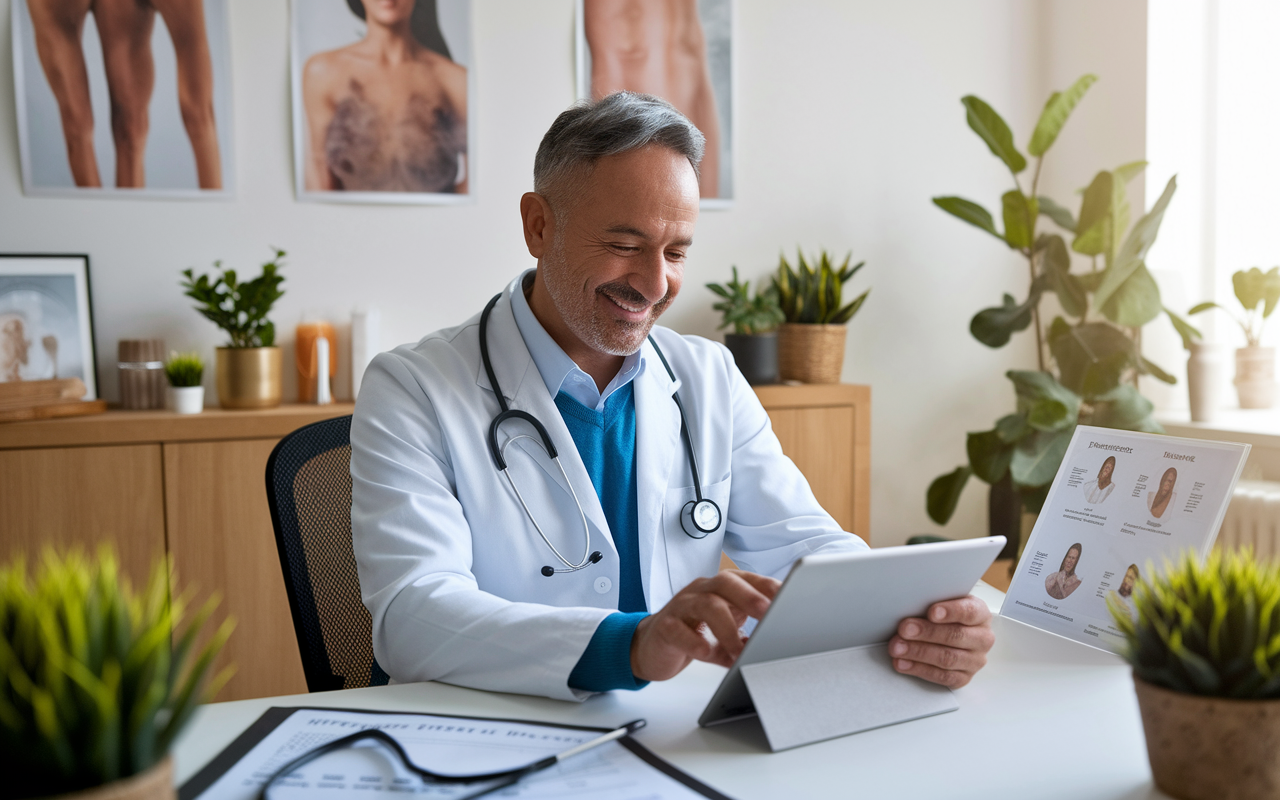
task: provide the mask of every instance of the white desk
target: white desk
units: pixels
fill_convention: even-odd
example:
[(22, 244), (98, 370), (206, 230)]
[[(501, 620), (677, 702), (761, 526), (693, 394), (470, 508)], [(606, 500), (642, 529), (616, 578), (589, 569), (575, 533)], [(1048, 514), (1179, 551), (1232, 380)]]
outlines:
[[(1152, 785), (1137, 705), (1129, 669), (1119, 658), (997, 617), (997, 642), (987, 667), (958, 694), (959, 711), (772, 754), (756, 721), (746, 720), (707, 729), (697, 727), (696, 720), (726, 670), (696, 662), (674, 680), (653, 684), (638, 692), (612, 692), (578, 704), (526, 696), (488, 693), (431, 682), (212, 704), (202, 707), (175, 746), (177, 780), (180, 786), (270, 706), (322, 706), (411, 711), (510, 718), (610, 727), (640, 716), (649, 722), (636, 738), (667, 760), (736, 800), (831, 797), (953, 799), (1049, 798), (1137, 800), (1166, 797)], [(1003, 595), (983, 584), (974, 592), (997, 608)]]

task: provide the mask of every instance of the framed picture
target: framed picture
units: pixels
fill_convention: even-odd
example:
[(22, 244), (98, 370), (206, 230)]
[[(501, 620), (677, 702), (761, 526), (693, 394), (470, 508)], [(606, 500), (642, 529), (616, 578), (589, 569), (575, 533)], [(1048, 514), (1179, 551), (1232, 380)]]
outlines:
[(223, 199), (232, 196), (233, 134), (227, 0), (189, 0), (179, 3), (62, 3), (45, 0), (13, 0), (11, 15), (16, 111), (23, 182), (27, 194), (87, 197), (172, 197)]
[(734, 197), (733, 152), (733, 0), (673, 0), (669, 2), (637, 3), (626, 0), (577, 0), (576, 37), (577, 97), (598, 99), (616, 91), (627, 90), (663, 97), (690, 119), (706, 137), (706, 150), (700, 170), (701, 206), (705, 208), (730, 208)]
[(400, 0), (394, 3), (359, 0), (292, 0), (292, 104), (296, 193), (300, 201), (399, 204), (452, 204), (469, 202), (475, 183), (475, 126), (470, 123), (474, 94), (471, 0)]
[(87, 255), (20, 254), (0, 254), (0, 382), (80, 377), (87, 388), (86, 400), (97, 399), (96, 370), (89, 281), (89, 259)]

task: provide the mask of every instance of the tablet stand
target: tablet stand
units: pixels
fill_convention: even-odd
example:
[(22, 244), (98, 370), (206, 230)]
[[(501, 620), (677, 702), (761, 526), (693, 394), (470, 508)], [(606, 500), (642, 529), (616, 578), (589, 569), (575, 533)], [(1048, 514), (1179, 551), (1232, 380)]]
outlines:
[(949, 689), (894, 671), (887, 642), (741, 666), (741, 672), (772, 750), (776, 751), (955, 710), (959, 706)]

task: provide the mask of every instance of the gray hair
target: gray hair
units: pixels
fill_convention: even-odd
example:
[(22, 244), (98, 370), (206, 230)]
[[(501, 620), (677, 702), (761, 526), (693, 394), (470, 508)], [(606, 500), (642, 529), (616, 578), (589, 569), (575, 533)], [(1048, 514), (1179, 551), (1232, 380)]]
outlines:
[(600, 158), (624, 153), (653, 144), (667, 148), (686, 158), (697, 174), (704, 153), (705, 137), (689, 120), (667, 101), (650, 95), (621, 91), (597, 101), (581, 101), (559, 115), (542, 139), (535, 157), (534, 172), (534, 190), (545, 197), (554, 209), (561, 201), (576, 193), (582, 180)]

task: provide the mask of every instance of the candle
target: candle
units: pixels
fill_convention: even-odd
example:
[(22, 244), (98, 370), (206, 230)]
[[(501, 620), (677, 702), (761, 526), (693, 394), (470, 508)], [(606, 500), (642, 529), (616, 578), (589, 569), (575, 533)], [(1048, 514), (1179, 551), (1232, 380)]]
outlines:
[[(316, 341), (322, 337), (331, 343), (336, 341), (333, 327), (329, 322), (318, 320), (303, 321), (297, 326), (295, 336), (299, 403), (316, 403), (317, 378), (319, 374)], [(336, 347), (329, 346), (328, 351), (328, 378), (326, 382), (331, 393), (331, 377), (336, 371)]]
[(332, 403), (332, 398), (330, 390), (330, 342), (328, 338), (321, 336), (315, 340), (316, 360), (318, 367), (316, 384), (317, 388), (316, 395), (316, 405), (326, 405)]
[(380, 351), (379, 342), (380, 314), (377, 308), (372, 307), (365, 309), (357, 309), (352, 312), (351, 333), (352, 367), (351, 371), (353, 399), (358, 395), (364, 372), (371, 360)]

